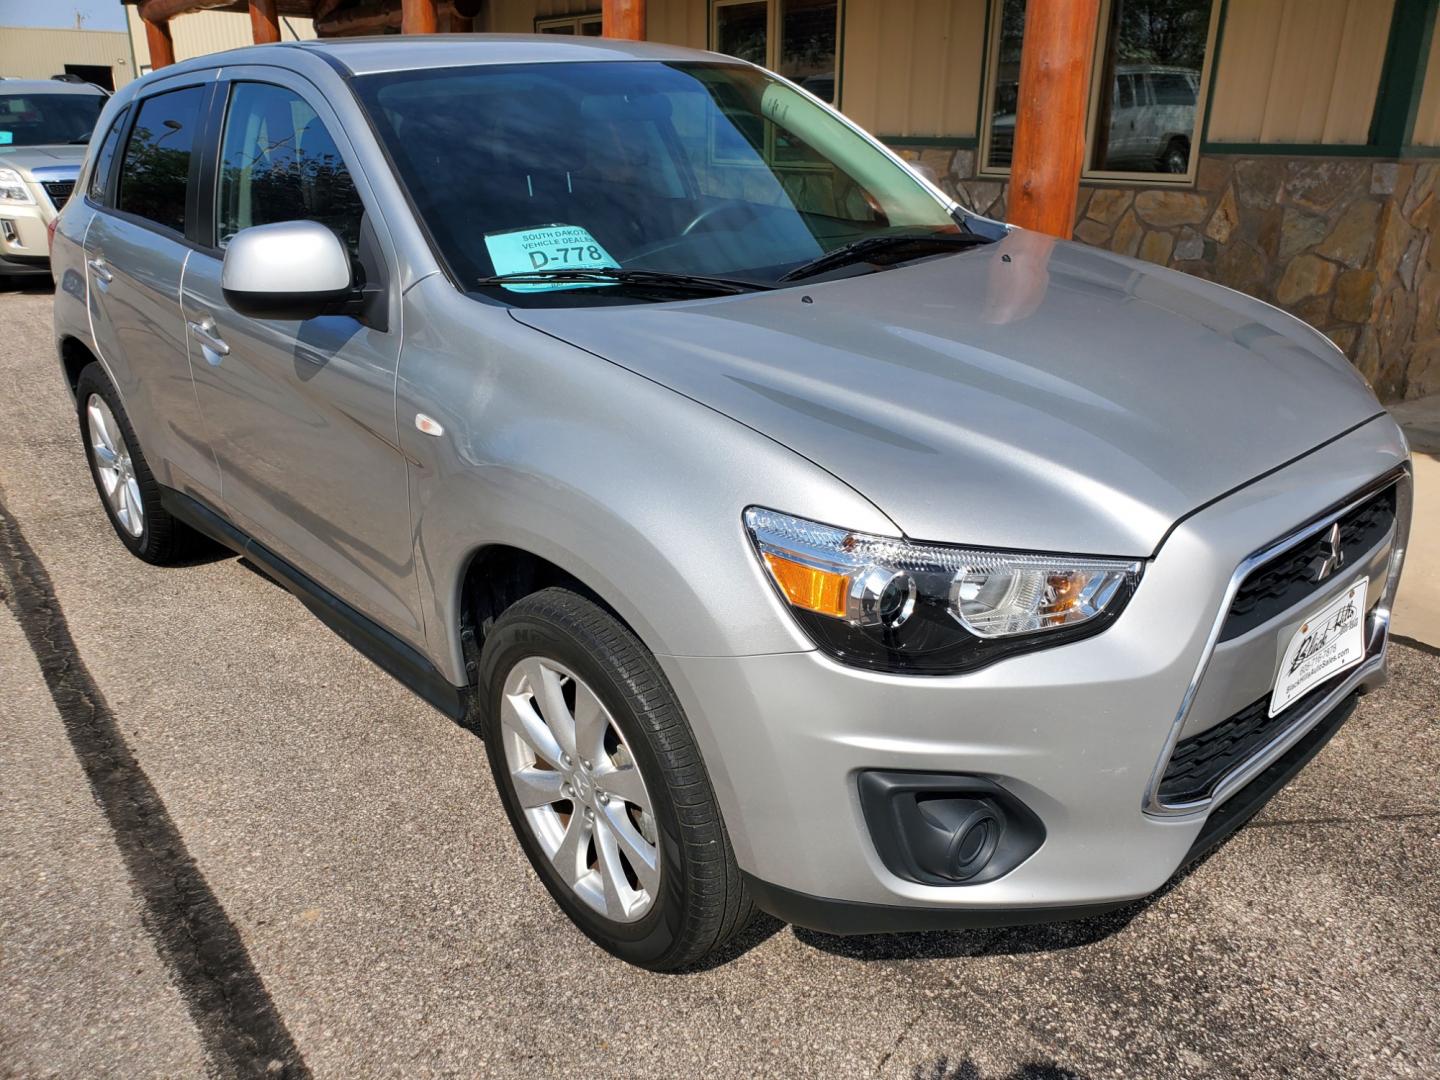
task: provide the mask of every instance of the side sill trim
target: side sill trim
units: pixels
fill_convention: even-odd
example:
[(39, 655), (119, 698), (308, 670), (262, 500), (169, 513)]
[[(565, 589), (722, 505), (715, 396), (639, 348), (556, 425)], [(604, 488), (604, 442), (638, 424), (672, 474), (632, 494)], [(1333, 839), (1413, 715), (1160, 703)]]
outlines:
[(308, 576), (234, 526), (220, 514), (194, 498), (161, 485), (161, 503), (171, 515), (247, 559), (299, 599), (320, 620), (363, 655), (452, 720), (461, 721), (466, 715), (469, 695), (468, 688), (455, 686), (421, 653), (331, 593)]

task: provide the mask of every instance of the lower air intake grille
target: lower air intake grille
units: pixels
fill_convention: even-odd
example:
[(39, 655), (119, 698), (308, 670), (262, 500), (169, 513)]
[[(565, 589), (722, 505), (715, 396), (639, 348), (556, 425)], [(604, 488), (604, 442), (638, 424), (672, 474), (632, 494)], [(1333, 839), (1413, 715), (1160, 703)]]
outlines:
[(1312, 690), (1274, 717), (1268, 716), (1270, 698), (1268, 694), (1211, 728), (1182, 740), (1176, 746), (1158, 789), (1159, 801), (1170, 806), (1209, 799), (1223, 778), (1250, 759), (1297, 719), (1311, 709), (1339, 684), (1353, 673), (1352, 669), (1337, 674)]

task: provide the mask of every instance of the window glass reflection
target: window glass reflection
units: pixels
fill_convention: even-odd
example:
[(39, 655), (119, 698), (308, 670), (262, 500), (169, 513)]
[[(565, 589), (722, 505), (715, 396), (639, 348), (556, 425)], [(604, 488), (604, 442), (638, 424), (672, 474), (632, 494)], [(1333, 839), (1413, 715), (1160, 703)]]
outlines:
[(768, 4), (763, 0), (755, 2), (719, 4), (715, 9), (716, 31), (715, 51), (763, 66), (767, 64), (767, 40)]
[(833, 102), (835, 98), (838, 13), (837, 0), (782, 0), (780, 14), (780, 51), (777, 67), (779, 73), (795, 82), (824, 101)]
[(1102, 65), (1101, 86), (1110, 90), (1099, 95), (1091, 143), (1091, 168), (1106, 171), (1183, 174), (1188, 172), (1197, 117), (1196, 112), (1214, 0), (1113, 0), (1104, 51), (1097, 61)]

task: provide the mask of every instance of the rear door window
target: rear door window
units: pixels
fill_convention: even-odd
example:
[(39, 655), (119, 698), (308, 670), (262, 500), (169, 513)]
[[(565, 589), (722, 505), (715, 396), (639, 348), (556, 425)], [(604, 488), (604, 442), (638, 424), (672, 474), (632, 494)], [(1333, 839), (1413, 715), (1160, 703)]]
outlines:
[(183, 235), (186, 224), (186, 201), (192, 152), (198, 134), (207, 87), (195, 86), (155, 95), (141, 102), (122, 162), (117, 205), (118, 210), (134, 214)]

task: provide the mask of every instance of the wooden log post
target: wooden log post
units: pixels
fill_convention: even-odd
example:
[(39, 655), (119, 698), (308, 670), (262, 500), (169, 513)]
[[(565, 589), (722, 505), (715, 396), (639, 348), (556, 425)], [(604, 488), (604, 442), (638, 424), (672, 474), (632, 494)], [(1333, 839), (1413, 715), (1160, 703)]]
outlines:
[(645, 0), (603, 0), (602, 9), (602, 35), (606, 37), (641, 41), (646, 40), (646, 21)]
[(401, 29), (402, 34), (433, 34), (437, 31), (438, 0), (402, 0)]
[(152, 72), (175, 63), (174, 46), (168, 19), (157, 21), (145, 19), (144, 24)]
[(277, 6), (277, 0), (249, 0), (249, 11), (254, 45), (276, 43), (281, 40)]
[(1022, 48), (1018, 105), (1008, 202), (1009, 223), (1068, 239), (1072, 234), (1085, 151), (1085, 122), (1100, 0), (1028, 0)]

